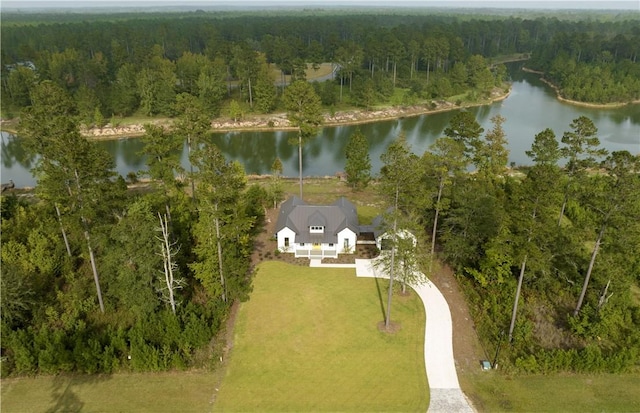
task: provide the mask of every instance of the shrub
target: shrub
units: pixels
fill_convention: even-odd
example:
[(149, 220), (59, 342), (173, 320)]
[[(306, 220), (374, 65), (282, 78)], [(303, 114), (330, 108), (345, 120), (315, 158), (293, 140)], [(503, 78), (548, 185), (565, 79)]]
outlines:
[[(35, 373), (37, 368), (36, 359), (37, 352), (35, 351), (33, 337), (30, 331), (26, 330), (18, 330), (10, 333), (5, 339), (8, 342), (4, 343), (10, 350), (6, 360), (10, 371), (14, 371), (19, 374), (28, 374)], [(6, 363), (3, 359), (3, 365)]]
[(138, 182), (138, 177), (136, 173), (132, 171), (127, 174), (127, 180), (132, 184), (134, 184)]
[(534, 355), (529, 355), (524, 357), (518, 357), (515, 362), (516, 367), (524, 372), (529, 373), (538, 373), (540, 368)]

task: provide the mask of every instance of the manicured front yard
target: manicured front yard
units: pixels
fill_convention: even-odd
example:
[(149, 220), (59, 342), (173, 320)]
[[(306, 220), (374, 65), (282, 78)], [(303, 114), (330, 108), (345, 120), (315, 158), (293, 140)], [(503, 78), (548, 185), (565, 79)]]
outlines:
[(423, 305), (417, 296), (394, 297), (391, 319), (401, 323), (402, 329), (394, 334), (381, 333), (376, 324), (384, 318), (380, 297), (386, 297), (387, 281), (355, 278), (355, 269), (334, 269), (301, 267), (278, 262), (266, 262), (260, 265), (250, 300), (241, 306), (236, 323), (234, 345), (224, 379), (214, 405), (215, 411), (404, 411), (426, 411), (428, 404), (428, 387), (424, 370), (423, 341), (425, 315)]

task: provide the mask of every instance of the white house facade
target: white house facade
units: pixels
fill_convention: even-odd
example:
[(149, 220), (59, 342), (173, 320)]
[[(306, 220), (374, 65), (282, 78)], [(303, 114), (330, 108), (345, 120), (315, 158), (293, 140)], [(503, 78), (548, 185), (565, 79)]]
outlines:
[(336, 258), (339, 253), (354, 253), (357, 240), (360, 230), (355, 206), (345, 198), (341, 198), (332, 204), (320, 206), (307, 204), (299, 198), (293, 196), (282, 204), (276, 225), (277, 248), (281, 252), (295, 254), (295, 257), (322, 258)]

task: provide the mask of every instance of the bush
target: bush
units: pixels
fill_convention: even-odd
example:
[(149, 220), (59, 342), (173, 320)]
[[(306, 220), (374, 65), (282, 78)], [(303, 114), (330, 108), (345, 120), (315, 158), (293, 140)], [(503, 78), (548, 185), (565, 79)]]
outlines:
[(402, 98), (401, 103), (407, 106), (411, 106), (417, 104), (419, 99), (417, 95), (414, 93), (410, 91), (406, 91), (402, 96)]
[(34, 347), (34, 343), (33, 336), (29, 330), (18, 330), (12, 332), (5, 338), (6, 342), (2, 344), (8, 349), (6, 360), (3, 360), (3, 366), (7, 363), (9, 372), (14, 372), (20, 374), (31, 374), (36, 372), (37, 368), (36, 357), (37, 353)]
[(527, 373), (537, 373), (541, 370), (534, 355), (529, 355), (524, 357), (518, 357), (515, 362), (515, 366), (520, 370)]
[(134, 184), (138, 182), (138, 177), (136, 173), (132, 171), (127, 174), (127, 180), (132, 184)]

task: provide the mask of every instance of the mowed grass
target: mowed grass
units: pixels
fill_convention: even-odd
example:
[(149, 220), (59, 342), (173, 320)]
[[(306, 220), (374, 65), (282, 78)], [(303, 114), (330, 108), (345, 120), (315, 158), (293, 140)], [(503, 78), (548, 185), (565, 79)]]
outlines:
[(493, 371), (460, 375), (460, 381), (463, 389), (479, 412), (574, 412), (578, 413), (589, 412), (640, 412), (640, 373), (626, 374), (599, 374), (595, 375), (579, 374), (565, 374), (518, 376), (506, 376)]
[(260, 265), (250, 300), (240, 307), (235, 329), (234, 345), (213, 411), (306, 411), (364, 411), (368, 412), (379, 411), (426, 411), (428, 404), (428, 387), (424, 367), (424, 306), (415, 294), (406, 297), (394, 296), (391, 320), (401, 323), (401, 330), (393, 334), (380, 332), (376, 325), (383, 320), (381, 297), (386, 298), (387, 281), (355, 277), (355, 269), (337, 269), (300, 267), (278, 262), (267, 262)]
[[(354, 191), (348, 186), (346, 182), (341, 181), (337, 178), (312, 178), (306, 177), (304, 181), (303, 193), (305, 202), (311, 204), (328, 205), (334, 203), (339, 197), (343, 196), (356, 205), (360, 224), (370, 224), (375, 217), (384, 212), (385, 208), (383, 199), (377, 191), (375, 182), (370, 183), (366, 190), (360, 191)], [(296, 179), (283, 179), (283, 189), (287, 198), (294, 195), (299, 197), (299, 181)]]
[[(308, 63), (305, 71), (305, 75), (307, 80), (313, 80), (327, 76), (331, 74), (333, 70), (333, 65), (330, 63), (321, 63), (316, 71), (312, 66), (313, 65)], [(280, 70), (276, 64), (270, 64), (272, 78), (278, 82), (282, 80), (282, 75)], [(285, 75), (284, 78), (287, 83), (290, 83), (291, 79), (291, 75)]]
[(103, 375), (53, 376), (42, 376), (30, 378), (3, 379), (1, 383), (1, 400), (0, 409), (3, 413), (42, 412), (105, 412), (170, 413), (179, 412), (190, 413), (211, 411), (216, 379), (213, 373), (202, 371)]

